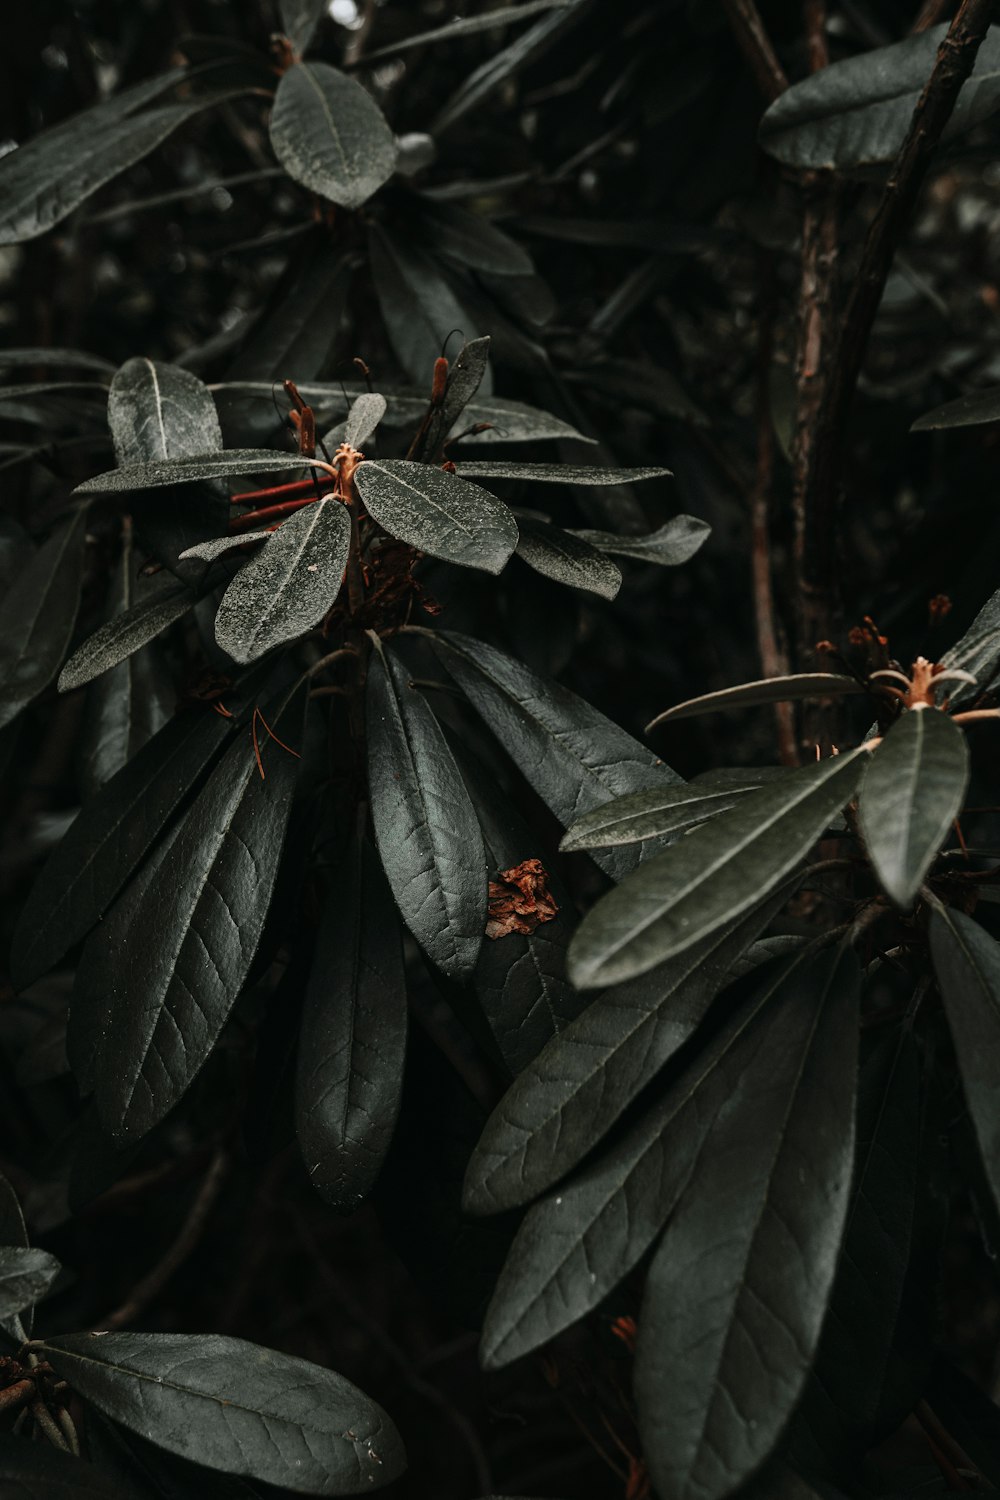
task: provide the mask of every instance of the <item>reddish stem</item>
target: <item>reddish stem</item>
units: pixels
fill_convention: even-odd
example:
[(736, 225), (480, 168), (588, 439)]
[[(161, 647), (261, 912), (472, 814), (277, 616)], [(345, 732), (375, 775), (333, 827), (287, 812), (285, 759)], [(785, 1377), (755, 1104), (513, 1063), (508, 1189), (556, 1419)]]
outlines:
[(280, 485), (243, 493), (231, 496), (230, 503), (234, 505), (248, 503), (281, 495), (290, 496), (297, 494), (313, 493), (314, 483), (313, 477), (301, 480), (288, 482)]
[(250, 528), (259, 523), (286, 516), (316, 502), (314, 495), (294, 500), (248, 512), (233, 518), (230, 523), (230, 530), (234, 532)]

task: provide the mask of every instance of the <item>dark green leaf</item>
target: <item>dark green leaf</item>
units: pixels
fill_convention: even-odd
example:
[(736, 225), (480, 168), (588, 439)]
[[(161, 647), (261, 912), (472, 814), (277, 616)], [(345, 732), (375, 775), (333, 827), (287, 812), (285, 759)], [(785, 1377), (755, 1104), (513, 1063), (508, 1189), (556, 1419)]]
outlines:
[(933, 962), (959, 1064), (964, 1093), (976, 1135), (985, 1173), (996, 1204), (1000, 1204), (1000, 1115), (996, 1108), (996, 1078), (995, 1061), (1000, 1043), (1000, 944), (971, 918), (955, 909), (938, 905), (931, 916), (930, 935)]
[(969, 777), (968, 753), (964, 732), (944, 713), (929, 707), (903, 713), (876, 749), (862, 779), (858, 801), (859, 822), (868, 853), (882, 887), (900, 907), (910, 907), (962, 806)]
[(464, 344), (450, 367), (443, 400), (427, 413), (422, 434), (418, 436), (411, 456), (419, 461), (438, 462), (443, 455), (445, 441), (476, 394), (487, 375), (489, 358), (490, 338), (483, 337)]
[(152, 590), (138, 603), (111, 618), (88, 638), (69, 659), (58, 677), (59, 692), (71, 691), (99, 677), (126, 661), (190, 610), (197, 601), (197, 594), (182, 584), (173, 582)]
[(940, 658), (940, 665), (949, 670), (965, 670), (977, 679), (979, 687), (959, 681), (953, 684), (949, 693), (950, 705), (954, 707), (961, 704), (974, 695), (992, 679), (1000, 662), (1000, 589), (986, 601), (969, 628), (956, 644), (947, 650)]
[(11, 958), (11, 973), (17, 988), (24, 988), (53, 966), (101, 917), (230, 733), (230, 722), (205, 707), (182, 714), (168, 724), (87, 803), (43, 867), (29, 895), (16, 929)]
[(546, 522), (521, 518), (518, 524), (517, 554), (535, 571), (560, 583), (592, 592), (606, 599), (615, 599), (622, 582), (621, 571), (610, 558), (571, 533)]
[[(407, 375), (422, 386), (430, 383), (434, 362), (455, 330), (460, 330), (466, 341), (477, 341), (477, 331), (468, 310), (464, 308), (432, 259), (402, 236), (393, 234), (381, 224), (369, 225), (368, 240), (371, 269), (380, 310), (392, 348)], [(491, 387), (488, 369), (482, 379), (483, 393), (489, 394)]]
[(81, 509), (40, 548), (6, 594), (0, 607), (0, 727), (11, 722), (19, 712), (50, 684), (61, 665), (75, 625), (82, 588), (87, 516)]
[[(449, 672), (517, 766), (564, 826), (618, 795), (680, 782), (677, 774), (617, 726), (569, 690), (543, 678), (491, 646), (455, 632), (436, 632), (433, 639)], [(647, 845), (595, 855), (598, 864), (615, 878), (620, 878), (650, 851)]]
[(551, 415), (514, 400), (485, 395), (469, 401), (462, 411), (462, 425), (489, 424), (489, 429), (469, 436), (463, 441), (481, 443), (496, 441), (505, 442), (532, 442), (551, 439), (570, 439), (591, 443), (597, 441), (580, 433), (569, 424)]
[[(940, 1357), (934, 1362), (924, 1394), (934, 1414), (987, 1481), (994, 1486), (1000, 1485), (1000, 1411), (994, 1401), (965, 1373), (948, 1359)], [(989, 1493), (979, 1484), (980, 1493)]]
[[(594, 486), (601, 485), (619, 485), (670, 475), (671, 471), (664, 468), (618, 468), (564, 464), (525, 463), (501, 460), (471, 460), (456, 463), (456, 471), (461, 477), (476, 478), (516, 479), (527, 481)], [(630, 539), (623, 537), (613, 539), (627, 545)], [(575, 532), (579, 536), (591, 535), (583, 532)], [(606, 534), (596, 533), (603, 538)]]
[(286, 69), (279, 82), (270, 123), (270, 139), (277, 158), (293, 180), (348, 210), (359, 208), (387, 181), (395, 169), (396, 151), (394, 138), (380, 110), (368, 92), (355, 80), (324, 63), (297, 63)]
[[(175, 1105), (206, 1061), (248, 974), (269, 908), (296, 780), (297, 759), (261, 732), (264, 777), (260, 775), (248, 737), (242, 733), (213, 772), (185, 816), (178, 837), (156, 873), (136, 911), (113, 978), (112, 1019), (95, 1093), (103, 1124), (117, 1141), (147, 1133)], [(296, 709), (294, 702), (281, 717), (267, 716), (274, 732), (294, 748)]]
[(1000, 387), (990, 387), (982, 390), (975, 391), (937, 407), (915, 421), (910, 430), (916, 432), (986, 424), (1000, 419)]
[(433, 248), (433, 253), (461, 266), (485, 273), (504, 276), (523, 276), (532, 274), (533, 268), (530, 256), (518, 244), (481, 214), (468, 211), (455, 204), (424, 199), (418, 201), (418, 222), (426, 245)]
[(80, 1458), (59, 1451), (45, 1442), (36, 1443), (27, 1438), (5, 1437), (0, 1443), (0, 1488), (6, 1500), (135, 1500), (135, 1491), (123, 1489), (114, 1477)]
[(767, 1458), (800, 1395), (819, 1340), (847, 1211), (854, 1146), (854, 1109), (860, 969), (852, 953), (839, 950), (796, 967), (764, 1019), (757, 1047), (714, 1120), (649, 1270), (640, 1317), (634, 1381), (643, 1447), (655, 1489), (680, 1499), (722, 1500)]
[(17, 347), (0, 351), (0, 369), (40, 365), (53, 368), (72, 367), (86, 368), (109, 374), (114, 372), (115, 366), (106, 359), (88, 352), (65, 348), (40, 346), (36, 347)]
[(296, 1089), (296, 1133), (310, 1178), (327, 1202), (344, 1213), (353, 1210), (371, 1192), (392, 1137), (400, 1101), (407, 1030), (406, 986), (398, 919), (378, 861), (368, 842), (358, 839), (329, 891), (307, 988), (300, 1041)]
[(483, 489), (433, 467), (400, 460), (363, 462), (356, 470), (355, 481), (368, 513), (390, 534), (432, 555), (454, 563), (499, 574), (511, 557), (518, 540), (517, 525), (508, 508)]
[(351, 541), (351, 524), (346, 508), (334, 498), (318, 500), (290, 517), (239, 571), (227, 588), (216, 614), (216, 642), (238, 662), (249, 663), (277, 645), (294, 640), (319, 623), (336, 600), (342, 583)]
[(549, 1188), (582, 1160), (699, 1025), (716, 993), (730, 979), (732, 965), (757, 937), (789, 895), (787, 889), (747, 917), (726, 926), (676, 960), (639, 979), (604, 992), (541, 1051), (509, 1089), (490, 1118), (468, 1166), (464, 1204), (470, 1212), (485, 1213), (520, 1206)]
[(460, 773), (436, 719), (418, 689), (411, 686), (406, 668), (393, 654), (379, 647), (371, 656), (367, 689), (367, 722), (372, 819), (381, 859), (392, 893), (408, 927), (433, 962), (452, 979), (466, 980), (474, 970), (486, 923), (487, 887), (486, 857), (480, 827)]
[(613, 799), (582, 818), (569, 828), (559, 847), (565, 852), (617, 846), (675, 833), (703, 822), (735, 806), (752, 787), (702, 788), (695, 785), (670, 785)]
[(116, 1332), (69, 1335), (40, 1344), (39, 1351), (84, 1399), (106, 1415), (162, 1447), (207, 1467), (318, 1495), (350, 1494), (388, 1484), (403, 1471), (405, 1460), (399, 1435), (384, 1412), (345, 1378), (306, 1361), (220, 1335), (201, 1336)]
[[(324, 227), (318, 226), (303, 239), (245, 339), (232, 366), (233, 374), (246, 382), (294, 378), (300, 390), (321, 371), (339, 331), (347, 304), (354, 265), (353, 258)], [(269, 424), (275, 419), (273, 398), (269, 395), (265, 412)]]
[(134, 357), (118, 368), (111, 385), (108, 402), (108, 418), (118, 464), (125, 466), (214, 454), (222, 449), (222, 435), (212, 395), (198, 378), (180, 366)]
[(864, 693), (865, 686), (853, 678), (842, 674), (822, 673), (807, 673), (772, 678), (742, 684), (700, 696), (677, 705), (661, 713), (646, 726), (646, 732), (667, 721), (683, 719), (718, 710), (810, 698), (823, 698)]
[(664, 566), (676, 566), (687, 562), (703, 545), (712, 530), (708, 523), (687, 515), (679, 515), (654, 532), (644, 536), (631, 536), (592, 530), (576, 530), (575, 535), (606, 552)]
[[(26, 1250), (30, 1245), (24, 1218), (17, 1195), (11, 1185), (4, 1176), (0, 1175), (0, 1244)], [(29, 1309), (23, 1323), (18, 1313), (6, 1321), (0, 1320), (0, 1334), (18, 1348), (31, 1333), (33, 1310)]]
[(74, 493), (98, 494), (124, 492), (223, 477), (299, 469), (323, 465), (324, 460), (310, 460), (298, 454), (281, 453), (268, 449), (246, 449), (212, 453), (158, 462), (127, 464), (86, 481), (77, 487)]
[(363, 450), (386, 412), (387, 404), (385, 397), (380, 394), (367, 392), (358, 396), (352, 403), (347, 419), (343, 441), (356, 450)]
[(70, 392), (84, 391), (104, 393), (107, 389), (106, 385), (94, 381), (76, 380), (74, 381), (47, 381), (0, 386), (0, 401), (5, 402), (46, 395), (60, 395)]
[[(886, 47), (878, 48), (819, 70), (778, 97), (765, 114), (760, 127), (760, 144), (783, 163), (800, 168), (849, 171), (893, 161), (906, 136), (918, 99), (934, 67), (938, 49), (949, 28), (941, 24)], [(1000, 109), (1000, 37), (990, 31), (980, 47), (972, 76), (963, 86), (941, 138), (949, 142)]]
[(365, 63), (437, 41), (444, 41), (488, 30), (495, 31), (539, 13), (567, 7), (574, 0), (523, 0), (521, 3), (490, 10), (477, 15), (462, 17), (366, 53)]
[(59, 1263), (54, 1257), (39, 1249), (6, 1246), (0, 1245), (0, 1319), (5, 1321), (35, 1304), (45, 1293), (61, 1269)]
[(180, 560), (195, 558), (207, 562), (211, 562), (224, 555), (242, 547), (247, 543), (270, 539), (273, 533), (265, 529), (260, 531), (232, 533), (226, 536), (211, 539), (188, 548), (180, 554)]
[(799, 769), (744, 796), (737, 806), (697, 828), (631, 875), (628, 881), (605, 895), (586, 917), (570, 946), (570, 976), (582, 989), (629, 979), (680, 952), (759, 901), (795, 868), (853, 794), (867, 753), (863, 747)]
[(329, 8), (325, 0), (280, 0), (279, 12), (283, 33), (291, 42), (295, 51), (300, 54), (306, 51), (312, 41), (316, 28)]

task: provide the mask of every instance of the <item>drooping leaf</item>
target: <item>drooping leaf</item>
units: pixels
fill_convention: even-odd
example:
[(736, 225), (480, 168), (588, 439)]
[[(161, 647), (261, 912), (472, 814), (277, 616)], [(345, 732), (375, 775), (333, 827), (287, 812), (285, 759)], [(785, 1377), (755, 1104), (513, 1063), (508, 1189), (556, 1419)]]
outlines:
[(226, 589), (216, 615), (215, 631), (217, 643), (239, 663), (251, 662), (275, 646), (294, 640), (319, 623), (335, 601), (342, 583), (351, 541), (351, 526), (347, 510), (338, 500), (330, 498), (317, 501), (292, 515), (239, 571)]
[(577, 530), (573, 533), (603, 551), (662, 566), (678, 566), (690, 560), (706, 541), (711, 531), (709, 524), (697, 518), (686, 515), (679, 515), (654, 532), (644, 536), (632, 536), (587, 529)]
[[(353, 257), (320, 225), (303, 237), (260, 313), (254, 321), (231, 366), (231, 372), (241, 383), (292, 378), (300, 389), (321, 372), (339, 332), (348, 300), (354, 265)], [(276, 418), (273, 401), (269, 399), (263, 412), (270, 429)]]
[(86, 526), (86, 514), (82, 509), (65, 522), (36, 553), (6, 594), (0, 606), (0, 727), (9, 723), (51, 683), (61, 665), (75, 625), (82, 589)]
[(406, 1466), (401, 1441), (387, 1414), (345, 1378), (306, 1361), (225, 1336), (109, 1332), (68, 1335), (46, 1341), (38, 1350), (87, 1402), (128, 1429), (140, 1433), (159, 1446), (211, 1468), (318, 1495), (349, 1494), (391, 1483)]
[(843, 674), (823, 673), (806, 673), (772, 678), (743, 684), (703, 695), (674, 706), (655, 717), (646, 727), (646, 732), (663, 723), (691, 717), (717, 710), (796, 700), (803, 698), (823, 698), (864, 693), (866, 689), (863, 683)]
[(611, 559), (570, 532), (546, 522), (521, 518), (518, 523), (517, 553), (534, 571), (568, 586), (580, 588), (606, 599), (614, 599), (623, 581), (621, 571)]
[[(476, 478), (515, 479), (527, 482), (556, 483), (591, 486), (608, 485), (621, 485), (654, 478), (671, 475), (671, 471), (664, 468), (617, 468), (568, 464), (525, 463), (501, 460), (469, 460), (456, 463), (456, 471), (461, 477)], [(614, 538), (627, 544), (630, 538)], [(576, 535), (585, 535), (577, 530)], [(603, 537), (607, 534), (597, 533)]]
[(296, 1088), (296, 1134), (310, 1178), (325, 1200), (342, 1212), (352, 1211), (371, 1191), (391, 1141), (400, 1102), (407, 1031), (406, 987), (398, 919), (377, 858), (367, 841), (357, 840), (329, 890), (307, 988), (300, 1040)]
[(68, 660), (59, 676), (58, 686), (59, 692), (67, 692), (80, 687), (125, 662), (189, 611), (197, 601), (197, 595), (185, 585), (172, 582), (162, 587), (151, 590), (143, 599), (121, 613), (114, 615), (95, 631)]
[(317, 26), (329, 7), (322, 0), (280, 0), (279, 13), (283, 32), (292, 43), (294, 49), (300, 55), (306, 51), (312, 40)]
[(0, 1245), (0, 1319), (6, 1321), (33, 1305), (44, 1295), (61, 1269), (60, 1264), (53, 1256), (39, 1249), (7, 1246)]
[(524, 249), (482, 214), (470, 212), (456, 204), (425, 198), (416, 200), (417, 221), (425, 243), (446, 260), (478, 272), (503, 276), (529, 276), (534, 272), (531, 258)]
[(92, 478), (77, 487), (74, 493), (95, 494), (127, 492), (216, 478), (323, 466), (324, 460), (311, 460), (299, 454), (280, 453), (270, 449), (243, 449), (212, 453), (156, 462), (127, 464)]
[(574, 0), (521, 0), (521, 3), (497, 8), (476, 15), (459, 18), (366, 53), (366, 63), (434, 42), (450, 40), (488, 30), (494, 31), (516, 23), (538, 13), (566, 7)]
[(112, 1020), (95, 1091), (104, 1126), (116, 1141), (146, 1134), (178, 1101), (208, 1058), (244, 982), (257, 947), (271, 899), (296, 780), (295, 738), (297, 713), (294, 699), (282, 716), (266, 715), (274, 733), (291, 746), (289, 751), (259, 732), (265, 775), (260, 774), (247, 734), (241, 733), (187, 811), (178, 836), (138, 905), (113, 981)]
[(474, 969), (486, 926), (487, 881), (485, 852), (479, 824), (458, 768), (437, 721), (418, 689), (411, 686), (405, 666), (391, 651), (377, 647), (370, 660), (367, 690), (368, 769), (372, 819), (381, 860), (390, 888), (406, 924), (431, 960), (448, 976), (457, 980), (467, 979)]
[(972, 918), (950, 907), (937, 906), (931, 916), (930, 937), (933, 963), (957, 1057), (965, 1098), (975, 1132), (985, 1174), (996, 1204), (1000, 1204), (1000, 1115), (996, 1107), (997, 1087), (994, 1064), (1000, 1039), (1000, 945)]
[[(677, 774), (617, 726), (570, 691), (537, 675), (519, 662), (483, 642), (451, 631), (434, 633), (434, 642), (443, 662), (505, 750), (564, 827), (617, 795), (680, 782)], [(651, 850), (642, 845), (595, 855), (598, 865), (618, 880)]]
[[(938, 50), (949, 28), (941, 24), (886, 47), (877, 48), (819, 70), (781, 94), (768, 109), (759, 127), (761, 145), (784, 164), (801, 168), (851, 171), (892, 161), (903, 143), (918, 99), (934, 67)], [(964, 84), (940, 140), (950, 142), (1000, 109), (1000, 37), (989, 31), (979, 50), (971, 78)]]
[(859, 822), (869, 856), (882, 887), (899, 906), (911, 906), (964, 801), (969, 774), (968, 751), (963, 731), (944, 713), (931, 708), (907, 711), (897, 720), (873, 754), (861, 782), (858, 803)]
[(700, 1024), (718, 990), (729, 981), (733, 964), (764, 929), (787, 896), (787, 890), (740, 920), (730, 923), (677, 959), (630, 983), (603, 992), (533, 1060), (505, 1094), (491, 1116), (469, 1164), (464, 1201), (469, 1212), (484, 1213), (520, 1206), (552, 1186), (585, 1157)]
[(517, 524), (507, 507), (482, 488), (433, 467), (400, 460), (364, 461), (355, 471), (355, 481), (368, 513), (390, 534), (432, 555), (454, 563), (499, 574), (511, 556), (518, 540)]
[(380, 109), (367, 91), (357, 81), (325, 63), (296, 63), (286, 70), (279, 81), (270, 122), (270, 139), (277, 158), (293, 180), (348, 210), (360, 208), (391, 177), (396, 161), (395, 140)]
[[(369, 226), (368, 241), (371, 270), (380, 309), (391, 346), (407, 375), (422, 387), (429, 384), (434, 363), (454, 331), (459, 329), (466, 342), (477, 341), (478, 333), (474, 320), (430, 256), (384, 225), (374, 223)], [(480, 384), (484, 394), (490, 394), (491, 384), (487, 369)]]
[(703, 822), (735, 806), (752, 787), (703, 788), (694, 784), (666, 786), (613, 799), (580, 819), (569, 828), (559, 847), (566, 852), (623, 845), (675, 833)]
[(25, 988), (61, 958), (98, 921), (230, 733), (231, 722), (205, 708), (182, 714), (170, 722), (85, 805), (41, 870), (22, 911), (14, 937), (11, 959), (11, 975), (17, 988)]
[(26, 1438), (7, 1437), (0, 1444), (0, 1490), (12, 1500), (135, 1500), (134, 1491), (125, 1490), (104, 1469), (71, 1454), (59, 1451), (46, 1442), (38, 1443)]
[(367, 392), (358, 396), (352, 403), (348, 416), (343, 441), (356, 450), (362, 450), (373, 435), (387, 408), (386, 398), (379, 393)]
[(640, 1316), (634, 1380), (644, 1452), (656, 1490), (682, 1499), (721, 1500), (752, 1474), (771, 1451), (804, 1386), (819, 1339), (847, 1212), (854, 1147), (855, 1084), (860, 970), (853, 953), (835, 950), (797, 968), (765, 1018), (757, 1048), (714, 1120), (649, 1270)]
[(798, 865), (856, 789), (867, 751), (863, 747), (793, 771), (779, 781), (748, 793), (735, 807), (704, 824), (665, 850), (598, 902), (578, 929), (570, 948), (570, 976), (583, 989), (627, 980), (674, 956), (760, 900)]
[(1000, 420), (1000, 387), (989, 387), (968, 394), (934, 408), (913, 423), (910, 430), (915, 432), (981, 425)]
[(1000, 589), (984, 603), (968, 629), (956, 644), (947, 650), (940, 658), (940, 665), (948, 670), (958, 669), (967, 671), (978, 680), (976, 686), (959, 681), (951, 685), (948, 698), (952, 707), (961, 705), (990, 683), (1000, 664)]

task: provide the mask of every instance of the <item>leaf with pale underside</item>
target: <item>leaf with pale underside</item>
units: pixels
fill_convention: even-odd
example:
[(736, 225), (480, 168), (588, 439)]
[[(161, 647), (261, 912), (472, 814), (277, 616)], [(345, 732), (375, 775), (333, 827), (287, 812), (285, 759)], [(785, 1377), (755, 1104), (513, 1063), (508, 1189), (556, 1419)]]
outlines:
[(650, 534), (633, 536), (588, 529), (577, 529), (573, 533), (604, 552), (662, 566), (678, 566), (690, 560), (706, 541), (711, 531), (709, 524), (697, 518), (681, 514)]
[(538, 1054), (509, 1089), (489, 1119), (467, 1169), (464, 1204), (470, 1212), (489, 1213), (520, 1206), (548, 1189), (586, 1156), (700, 1024), (718, 990), (731, 979), (733, 966), (769, 923), (794, 888), (794, 883), (738, 921), (729, 923), (679, 958), (629, 983), (602, 992)]
[[(903, 143), (920, 96), (934, 68), (940, 46), (949, 30), (945, 23), (881, 48), (831, 64), (782, 92), (761, 120), (759, 139), (764, 148), (785, 165), (813, 170), (832, 169), (847, 172), (891, 163)], [(1000, 110), (1000, 36), (989, 30), (979, 48), (971, 77), (963, 84), (941, 137), (943, 143), (951, 142)]]
[(486, 926), (487, 882), (485, 849), (475, 812), (458, 768), (437, 721), (419, 690), (411, 685), (406, 667), (390, 650), (378, 646), (371, 657), (366, 689), (369, 787), (373, 825), (383, 868), (404, 921), (431, 960), (448, 976), (460, 981), (469, 978), (475, 966)]
[(301, 1359), (226, 1336), (116, 1332), (65, 1335), (40, 1343), (38, 1351), (84, 1400), (103, 1414), (168, 1451), (192, 1459), (202, 1466), (317, 1495), (353, 1494), (389, 1483), (401, 1473), (406, 1463), (400, 1437), (386, 1413), (345, 1378)]
[(705, 821), (734, 807), (752, 786), (727, 788), (702, 788), (696, 785), (671, 785), (614, 799), (588, 814), (570, 827), (559, 845), (564, 852), (619, 846), (676, 833)]
[(431, 466), (399, 460), (367, 461), (358, 466), (354, 477), (367, 512), (391, 535), (445, 561), (498, 574), (503, 569), (517, 545), (518, 527), (509, 509), (484, 489)]
[(622, 582), (622, 572), (610, 558), (569, 532), (547, 522), (520, 517), (518, 525), (517, 555), (535, 571), (560, 583), (587, 591), (609, 600), (616, 597)]
[(855, 791), (868, 751), (863, 747), (793, 771), (775, 782), (748, 793), (735, 807), (702, 825), (637, 870), (596, 904), (578, 929), (570, 949), (570, 978), (583, 989), (627, 980), (681, 952), (761, 899), (800, 863)]
[(764, 1014), (755, 1045), (701, 1142), (693, 1168), (650, 1266), (640, 1313), (634, 1380), (644, 1454), (657, 1492), (684, 1500), (723, 1500), (751, 1476), (770, 1453), (802, 1392), (820, 1338), (847, 1213), (853, 1161), (860, 967), (850, 949), (823, 952), (793, 970)]
[(859, 823), (868, 853), (882, 887), (899, 907), (911, 906), (964, 801), (969, 775), (969, 757), (964, 732), (944, 713), (930, 707), (905, 712), (890, 729), (873, 754), (861, 783), (858, 801)]
[(392, 175), (396, 162), (396, 143), (380, 108), (359, 82), (325, 63), (298, 63), (288, 68), (280, 78), (270, 121), (270, 142), (282, 166), (295, 181), (332, 202), (348, 209), (359, 209)]
[(130, 463), (92, 478), (78, 486), (73, 493), (88, 494), (120, 493), (204, 480), (323, 466), (324, 460), (312, 460), (298, 454), (280, 453), (270, 449), (242, 449), (143, 463)]
[(353, 401), (347, 418), (343, 441), (356, 450), (363, 450), (374, 434), (387, 409), (386, 397), (374, 392), (367, 392), (360, 395)]
[(809, 698), (824, 698), (865, 693), (864, 684), (844, 674), (822, 673), (807, 673), (778, 677), (742, 684), (697, 697), (674, 706), (654, 718), (646, 727), (646, 733), (661, 724), (719, 710), (746, 707)]
[(310, 504), (285, 521), (264, 547), (258, 550), (231, 581), (219, 605), (215, 625), (216, 642), (237, 661), (247, 664), (276, 646), (298, 638), (321, 621), (335, 601), (342, 584), (351, 542), (351, 527), (347, 510), (337, 499), (329, 498)]

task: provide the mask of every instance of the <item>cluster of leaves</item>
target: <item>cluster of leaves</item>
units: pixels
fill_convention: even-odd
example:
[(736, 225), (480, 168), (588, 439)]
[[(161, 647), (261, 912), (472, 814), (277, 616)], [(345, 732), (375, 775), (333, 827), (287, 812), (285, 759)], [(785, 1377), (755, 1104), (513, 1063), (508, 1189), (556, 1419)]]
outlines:
[[(738, 607), (725, 607), (746, 559), (731, 532), (752, 463), (774, 489), (787, 365), (714, 336), (723, 286), (738, 300), (760, 275), (794, 322), (795, 296), (763, 269), (803, 174), (825, 174), (849, 209), (863, 207), (902, 147), (948, 24), (898, 40), (888, 3), (869, 24), (836, 12), (846, 55), (759, 104), (722, 8), (646, 3), (610, 39), (598, 0), (530, 0), (420, 29), (402, 8), (368, 6), (353, 37), (312, 0), (280, 0), (280, 33), (248, 6), (247, 34), (184, 39), (178, 66), (126, 86), (0, 157), (0, 241), (84, 265), (104, 233), (141, 245), (141, 225), (214, 188), (277, 198), (248, 247), (278, 264), (232, 281), (254, 310), (220, 325), (196, 231), (202, 304), (137, 339), (127, 310), (98, 353), (25, 340), (0, 361), (35, 378), (0, 388), (19, 509), (0, 530), (0, 753), (13, 771), (53, 741), (72, 752), (63, 816), (21, 894), (10, 949), (11, 1003), (35, 1018), (16, 1059), (18, 1090), (58, 1100), (59, 1128), (2, 1151), (35, 1227), (67, 1234), (67, 1254), (30, 1248), (17, 1196), (0, 1180), (0, 1479), (24, 1495), (359, 1493), (400, 1476), (412, 1435), (344, 1375), (223, 1333), (131, 1332), (184, 1260), (211, 1209), (214, 1171), (165, 1259), (94, 1332), (97, 1309), (77, 1291), (72, 1227), (128, 1183), (157, 1182), (204, 1149), (246, 1153), (258, 1182), (291, 1153), (316, 1213), (353, 1216), (369, 1200), (421, 1288), (476, 1330), (486, 1372), (541, 1352), (546, 1379), (593, 1439), (573, 1403), (590, 1402), (611, 1480), (633, 1500), (826, 1500), (1000, 1485), (1000, 1414), (951, 1361), (934, 1314), (948, 1220), (973, 1207), (988, 1245), (1000, 1230), (995, 1054), (1000, 1016), (991, 740), (1000, 714), (1000, 591), (963, 600), (953, 646), (898, 651), (929, 592), (900, 583), (898, 525), (881, 575), (867, 552), (844, 591), (863, 613), (875, 578), (893, 622), (893, 650), (869, 619), (844, 648), (792, 638), (801, 669), (731, 685), (755, 659)], [(991, 156), (1000, 36), (989, 30), (940, 141), (942, 167)], [(838, 733), (778, 766), (760, 728), (695, 738), (709, 712), (817, 702)], [(956, 353), (938, 328), (939, 351), (915, 381), (902, 338), (889, 342), (885, 390), (929, 407), (989, 352)], [(250, 162), (200, 142), (185, 185), (165, 186), (152, 165), (211, 110)], [(903, 422), (936, 434), (997, 419), (1000, 401), (989, 387)], [(909, 1421), (927, 1436), (912, 1482), (880, 1467), (879, 1446)], [(600, 133), (564, 100), (609, 74), (608, 47), (621, 67)], [(739, 132), (761, 143), (755, 194), (743, 199), (721, 163)], [(665, 513), (667, 460), (714, 527), (694, 515)], [(683, 125), (715, 120), (726, 97), (725, 127), (688, 162)], [(678, 700), (646, 727), (686, 776), (628, 731), (662, 697)], [(799, 25), (777, 3), (769, 18), (796, 74)], [(928, 231), (914, 285), (949, 261), (943, 238)], [(879, 469), (862, 419), (859, 484)], [(656, 41), (677, 59), (666, 104)], [(438, 55), (470, 60), (444, 90)], [(787, 537), (774, 514), (768, 543), (780, 565)], [(962, 559), (966, 582), (992, 564)]]

